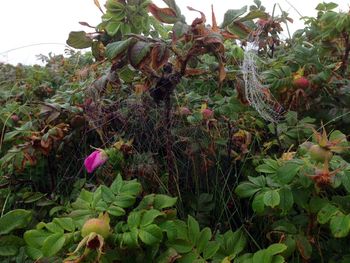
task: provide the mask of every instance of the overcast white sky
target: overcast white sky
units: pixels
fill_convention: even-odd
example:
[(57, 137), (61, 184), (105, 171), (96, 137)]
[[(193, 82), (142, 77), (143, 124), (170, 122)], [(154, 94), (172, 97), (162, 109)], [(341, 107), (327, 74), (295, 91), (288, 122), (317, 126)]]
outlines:
[[(35, 55), (39, 54), (43, 54), (47, 55), (50, 51), (56, 54), (61, 54), (64, 52), (65, 42), (70, 31), (81, 30), (90, 30), (78, 24), (79, 21), (85, 21), (92, 25), (99, 24), (101, 14), (94, 4), (94, 0), (19, 0), (15, 1), (7, 0), (0, 0), (0, 30), (1, 34), (0, 47), (0, 61), (15, 64), (19, 62), (26, 64), (32, 64), (36, 62)], [(177, 3), (186, 17), (189, 24), (197, 15), (197, 13), (188, 11), (186, 5), (201, 10), (206, 14), (209, 22), (211, 17), (210, 7), (213, 2), (214, 8), (218, 22), (221, 22), (224, 14), (227, 9), (235, 9), (240, 8), (244, 5), (250, 5), (253, 1), (243, 0), (239, 1), (235, 0), (177, 0)], [(314, 9), (321, 0), (262, 0), (262, 3), (271, 14), (274, 3), (278, 3), (284, 11), (289, 12), (291, 17), (295, 20), (294, 24), (290, 26), (292, 32), (302, 27), (303, 23), (299, 20), (300, 16), (288, 3), (292, 3), (295, 9), (304, 16), (315, 16), (316, 13)], [(349, 11), (350, 0), (331, 0), (338, 3), (340, 11)], [(152, 1), (160, 6), (165, 6), (161, 0), (156, 0)], [(99, 0), (102, 6), (106, 0)], [(41, 44), (36, 46), (24, 47), (30, 45)], [(16, 49), (16, 50), (8, 52), (5, 51)]]

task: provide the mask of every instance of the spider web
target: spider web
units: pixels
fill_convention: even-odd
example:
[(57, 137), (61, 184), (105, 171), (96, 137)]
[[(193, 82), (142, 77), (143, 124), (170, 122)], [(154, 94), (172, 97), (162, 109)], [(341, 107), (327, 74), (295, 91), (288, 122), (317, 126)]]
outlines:
[(276, 123), (280, 120), (284, 112), (283, 108), (273, 96), (266, 85), (263, 84), (259, 76), (259, 71), (256, 64), (257, 58), (258, 43), (257, 40), (248, 44), (244, 52), (244, 58), (243, 63), (241, 68), (243, 75), (245, 90), (245, 94), (246, 98), (249, 103), (259, 114), (262, 118), (266, 120), (271, 122)]

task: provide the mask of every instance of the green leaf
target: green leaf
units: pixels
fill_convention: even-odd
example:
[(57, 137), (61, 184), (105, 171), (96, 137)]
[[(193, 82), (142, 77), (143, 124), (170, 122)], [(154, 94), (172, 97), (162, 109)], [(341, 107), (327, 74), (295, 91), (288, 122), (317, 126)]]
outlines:
[(253, 200), (252, 203), (252, 207), (253, 211), (259, 214), (263, 213), (265, 208), (264, 197), (264, 192), (262, 192), (255, 195)]
[(64, 229), (59, 225), (53, 222), (48, 223), (44, 224), (45, 226), (50, 232), (55, 233), (59, 233), (63, 234), (64, 233)]
[(113, 205), (118, 206), (123, 208), (127, 208), (131, 206), (135, 203), (135, 198), (134, 196), (126, 195), (118, 195), (117, 197), (116, 195), (115, 202), (114, 200)]
[(135, 67), (138, 67), (145, 59), (149, 54), (151, 50), (151, 44), (143, 41), (139, 41), (135, 43), (129, 51), (129, 60), (131, 65)]
[(114, 202), (115, 200), (116, 202), (116, 197), (111, 189), (103, 185), (101, 187), (101, 192), (102, 198), (105, 202), (110, 203)]
[(25, 241), (29, 246), (37, 248), (41, 248), (46, 238), (50, 236), (50, 233), (40, 229), (41, 230), (34, 229), (36, 230), (30, 230), (25, 232), (24, 235), (24, 239)]
[(350, 228), (350, 215), (344, 215), (340, 214), (340, 215), (333, 216), (330, 221), (330, 229), (334, 237), (339, 238), (345, 237), (349, 234)]
[(75, 224), (72, 218), (68, 217), (64, 217), (66, 218), (57, 218), (53, 219), (53, 223), (55, 223), (65, 230), (70, 231), (68, 232), (72, 232), (76, 229)]
[(350, 193), (350, 171), (346, 170), (346, 172), (345, 170), (341, 177), (341, 180), (342, 184), (348, 193)]
[(158, 243), (162, 240), (163, 234), (162, 236), (162, 231), (157, 225), (153, 224), (152, 224), (141, 228), (139, 231), (139, 238), (147, 245), (152, 245)]
[(136, 196), (142, 191), (142, 187), (141, 184), (135, 181), (125, 181), (123, 186), (122, 187), (120, 191), (120, 193), (125, 195)]
[(235, 21), (226, 27), (228, 32), (229, 32), (232, 34), (236, 35), (241, 38), (246, 38), (251, 33), (251, 29), (243, 23), (239, 21)]
[(169, 208), (174, 206), (175, 205), (177, 201), (177, 197), (171, 197), (166, 195), (158, 194), (154, 196), (154, 203), (153, 205), (155, 209), (161, 210), (165, 208)]
[(162, 231), (166, 232), (168, 240), (170, 240), (170, 241), (175, 239), (177, 234), (177, 229), (175, 223), (172, 221), (167, 221), (160, 223), (159, 226), (162, 230)]
[(219, 249), (220, 247), (219, 243), (215, 241), (210, 241), (207, 245), (205, 249), (204, 250), (203, 254), (203, 258), (207, 260), (212, 258)]
[(244, 182), (240, 184), (239, 184), (235, 190), (235, 193), (241, 198), (245, 198), (250, 197), (260, 190), (261, 190), (261, 187), (252, 183), (248, 182)]
[(13, 256), (17, 255), (20, 247), (24, 245), (24, 240), (16, 236), (10, 235), (8, 236), (1, 236), (0, 239), (0, 258), (1, 256), (4, 257)]
[(200, 233), (200, 230), (198, 222), (191, 216), (188, 216), (187, 224), (188, 230), (188, 239), (194, 243), (194, 244), (196, 243)]
[(43, 255), (40, 249), (28, 246), (26, 246), (25, 249), (27, 255), (31, 258), (35, 260), (37, 260), (43, 257)]
[(150, 209), (152, 210), (145, 211), (143, 214), (140, 225), (142, 227), (152, 224), (155, 218), (157, 218), (159, 216), (163, 215), (163, 213), (155, 209)]
[(206, 227), (200, 233), (196, 243), (196, 247), (198, 252), (200, 253), (204, 252), (205, 248), (207, 247), (208, 243), (212, 236), (212, 233), (210, 228)]
[(264, 195), (264, 204), (273, 208), (278, 205), (279, 205), (280, 201), (280, 196), (277, 190), (268, 190)]
[(180, 257), (176, 262), (181, 263), (191, 263), (198, 262), (195, 260), (199, 257), (198, 256), (195, 252), (190, 251), (192, 252), (186, 253), (188, 254), (181, 255), (181, 259)]
[(254, 184), (259, 186), (262, 187), (266, 186), (266, 178), (264, 176), (260, 176), (256, 177), (248, 176), (248, 180)]
[(131, 248), (139, 246), (138, 245), (138, 233), (139, 235), (138, 229), (134, 229), (130, 232), (126, 232), (122, 234), (122, 243), (128, 247), (132, 247)]
[(117, 57), (128, 49), (131, 44), (134, 43), (135, 40), (132, 38), (130, 38), (128, 39), (111, 43), (106, 46), (106, 52), (105, 50), (106, 57), (110, 60), (111, 60)]
[(112, 20), (108, 22), (105, 28), (108, 34), (108, 35), (113, 36), (117, 34), (119, 30), (121, 23), (120, 21), (118, 21)]
[(117, 217), (125, 215), (126, 213), (124, 209), (118, 206), (116, 206), (112, 204), (112, 205), (108, 207), (107, 212), (112, 215)]
[(176, 239), (176, 240), (169, 242), (168, 243), (168, 247), (171, 247), (175, 249), (178, 253), (182, 254), (187, 253), (192, 250), (193, 246), (191, 242), (187, 240), (180, 239)]
[(266, 164), (262, 164), (258, 166), (257, 166), (255, 170), (258, 172), (262, 173), (271, 174), (275, 174), (277, 170), (275, 170), (277, 169)]
[(325, 224), (335, 215), (340, 212), (338, 208), (331, 204), (328, 203), (318, 212), (317, 217), (317, 221), (321, 224)]
[(231, 257), (229, 258), (234, 258), (241, 252), (242, 252), (245, 247), (247, 243), (247, 239), (242, 229), (239, 229), (234, 232), (230, 231), (226, 232), (224, 235), (225, 253), (229, 255)]
[(187, 24), (180, 21), (179, 21), (175, 23), (173, 27), (173, 31), (174, 37), (175, 39), (179, 39), (180, 38), (188, 32), (189, 28), (189, 26)]
[(130, 229), (131, 228), (140, 226), (141, 220), (141, 214), (143, 214), (139, 211), (135, 212), (130, 212), (129, 217), (128, 215), (127, 223)]
[(119, 173), (116, 178), (111, 185), (110, 188), (116, 196), (117, 195), (119, 194), (121, 189), (123, 185), (123, 180), (121, 175)]
[(32, 215), (31, 211), (29, 211), (22, 209), (17, 209), (9, 212), (4, 215), (0, 218), (0, 235), (9, 234), (12, 230), (21, 228), (25, 228), (31, 220), (32, 216)]
[(240, 9), (231, 9), (227, 10), (225, 14), (224, 15), (224, 19), (223, 23), (221, 27), (225, 27), (230, 24), (234, 21), (235, 21), (242, 15), (247, 12), (247, 6), (245, 6)]
[(277, 255), (273, 257), (272, 262), (273, 263), (285, 263), (286, 262), (284, 257), (280, 255)]
[(60, 251), (63, 246), (65, 242), (65, 238), (64, 234), (60, 233), (56, 233), (56, 234), (51, 235), (45, 239), (45, 240), (42, 247), (42, 251), (43, 255), (47, 257), (55, 255), (56, 253)]
[(254, 254), (252, 259), (252, 263), (271, 263), (272, 261), (272, 255), (269, 254), (266, 249), (261, 249), (263, 250), (260, 250), (255, 253)]
[(238, 20), (241, 22), (242, 22), (255, 19), (258, 18), (268, 18), (268, 17), (267, 13), (261, 10), (257, 9), (257, 10), (250, 11), (248, 14)]
[(300, 169), (301, 167), (301, 165), (294, 162), (287, 162), (282, 166), (278, 168), (277, 173), (276, 172), (279, 181), (285, 184), (289, 184), (294, 178)]
[(287, 246), (284, 244), (278, 243), (270, 245), (267, 249), (266, 249), (269, 254), (272, 255), (276, 255), (281, 253), (287, 249)]
[(280, 200), (279, 206), (285, 214), (292, 208), (294, 202), (293, 195), (290, 189), (285, 187), (279, 190)]
[(111, 12), (120, 12), (124, 10), (125, 8), (125, 6), (121, 3), (117, 1), (113, 0), (107, 0), (105, 5), (108, 11)]
[(91, 47), (92, 43), (92, 39), (88, 37), (86, 32), (84, 31), (73, 31), (69, 33), (68, 41), (67, 39), (66, 44), (74, 48), (81, 49), (87, 48)]

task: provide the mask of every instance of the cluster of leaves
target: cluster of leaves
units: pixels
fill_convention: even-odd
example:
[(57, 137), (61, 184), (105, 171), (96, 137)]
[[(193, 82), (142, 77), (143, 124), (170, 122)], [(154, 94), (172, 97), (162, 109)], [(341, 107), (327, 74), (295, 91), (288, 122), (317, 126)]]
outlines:
[[(0, 185), (0, 259), (6, 262), (30, 262), (34, 260), (53, 262), (254, 262), (347, 261), (349, 257), (347, 247), (350, 227), (349, 186), (350, 170), (347, 136), (336, 129), (346, 131), (349, 127), (349, 14), (332, 11), (337, 6), (332, 3), (319, 4), (317, 18), (305, 18), (306, 27), (285, 41), (281, 36), (282, 25), (293, 21), (284, 10), (278, 15), (268, 13), (258, 0), (253, 5), (226, 11), (221, 25), (217, 24), (213, 7), (210, 26), (203, 12), (188, 7), (199, 16), (189, 25), (174, 0), (163, 0), (167, 7), (160, 7), (147, 0), (108, 0), (103, 7), (95, 0), (96, 5), (102, 13), (101, 23), (94, 27), (85, 22), (79, 22), (94, 32), (71, 32), (66, 43), (75, 48), (91, 48), (91, 54), (71, 53), (69, 59), (59, 56), (41, 57), (47, 66), (0, 65), (1, 104)], [(266, 97), (276, 96), (287, 112), (278, 123), (267, 123), (248, 106), (240, 67), (249, 41), (258, 44), (256, 62), (262, 73), (259, 77), (271, 90), (264, 88)], [(90, 146), (108, 149), (109, 161), (88, 178), (81, 166)], [(108, 219), (111, 229), (107, 238), (99, 233), (83, 234), (83, 226), (90, 219), (100, 216)], [(315, 132), (323, 121), (330, 134)]]
[[(349, 177), (350, 173), (349, 164), (340, 155), (348, 145), (345, 135), (338, 131), (333, 131), (329, 136), (329, 141), (341, 149), (332, 159), (321, 163), (318, 155), (305, 146), (308, 142), (300, 146), (297, 152), (287, 152), (278, 159), (266, 158), (256, 169), (260, 176), (248, 176), (248, 180), (240, 183), (235, 190), (236, 194), (241, 198), (249, 198), (252, 211), (259, 217), (263, 216), (270, 219), (271, 223), (267, 230), (271, 240), (279, 240), (288, 246), (288, 250), (284, 254), (285, 258), (290, 256), (297, 250), (304, 260), (320, 261), (323, 257), (334, 258), (331, 244), (337, 243), (336, 251), (341, 255), (340, 259), (345, 263), (349, 256), (346, 245), (347, 241), (334, 240), (334, 238), (349, 238), (350, 226), (350, 210), (346, 204), (350, 193)], [(325, 249), (328, 245), (331, 249)]]
[[(54, 219), (50, 223), (39, 222), (34, 229), (25, 231), (22, 238), (15, 235), (17, 230), (25, 228), (31, 221), (31, 211), (18, 209), (11, 211), (0, 218), (1, 226), (0, 231), (1, 255), (11, 257), (15, 260), (45, 260), (52, 262), (78, 262), (96, 259), (97, 248), (101, 249), (101, 254), (98, 258), (99, 262), (175, 262), (229, 262), (233, 259), (238, 262), (253, 262), (263, 257), (266, 262), (283, 262), (283, 257), (279, 255), (288, 248), (283, 244), (272, 244), (266, 249), (260, 250), (254, 254), (242, 254), (247, 244), (247, 238), (243, 230), (229, 231), (223, 234), (217, 233), (213, 234), (209, 227), (201, 229), (197, 221), (190, 215), (186, 221), (177, 219), (174, 207), (177, 199), (161, 194), (154, 194), (146, 195), (137, 201), (142, 186), (135, 180), (125, 182), (119, 174), (110, 187), (100, 186), (93, 192), (82, 190), (76, 201), (72, 203), (65, 215)], [(101, 212), (107, 213), (111, 217), (112, 230), (105, 239), (93, 239), (84, 244), (80, 245), (82, 225), (90, 218), (94, 217)], [(87, 245), (84, 254), (80, 250), (82, 245)], [(103, 242), (101, 246), (95, 243)]]

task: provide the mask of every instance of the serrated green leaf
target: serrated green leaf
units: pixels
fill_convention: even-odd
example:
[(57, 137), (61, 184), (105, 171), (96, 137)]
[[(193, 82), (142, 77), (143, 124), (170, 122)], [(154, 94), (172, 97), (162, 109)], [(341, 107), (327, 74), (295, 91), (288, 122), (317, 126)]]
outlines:
[(294, 178), (297, 174), (301, 167), (301, 165), (294, 162), (288, 162), (283, 165), (284, 166), (279, 167), (277, 171), (276, 172), (277, 177), (279, 181), (285, 184), (289, 184)]
[(280, 204), (280, 196), (277, 190), (270, 190), (266, 192), (265, 191), (264, 198), (264, 204), (273, 208)]
[(261, 249), (263, 250), (260, 250), (255, 253), (254, 254), (252, 259), (252, 263), (271, 263), (272, 259), (273, 256), (268, 253), (266, 249)]
[(168, 240), (171, 241), (175, 239), (177, 235), (177, 229), (175, 223), (172, 221), (166, 221), (161, 223), (160, 222), (159, 226), (162, 230), (162, 231), (166, 232)]
[(131, 212), (128, 217), (127, 222), (127, 223), (130, 229), (131, 228), (140, 226), (141, 218), (142, 213), (139, 211), (135, 212)]
[(175, 205), (177, 201), (177, 197), (171, 197), (166, 195), (158, 194), (154, 196), (154, 203), (153, 205), (155, 209), (161, 210), (165, 208), (169, 208), (174, 206)]
[(153, 245), (160, 242), (162, 240), (163, 234), (162, 236), (162, 231), (157, 225), (153, 224), (142, 227), (139, 231), (139, 238), (147, 245)]
[(134, 196), (126, 195), (118, 195), (117, 197), (116, 195), (115, 202), (114, 200), (113, 205), (118, 206), (123, 208), (127, 208), (131, 206), (135, 203), (135, 198)]
[(281, 253), (287, 249), (287, 246), (284, 244), (280, 243), (276, 243), (271, 245), (266, 249), (269, 254), (272, 255), (276, 255)]
[(59, 233), (63, 234), (64, 233), (64, 229), (59, 225), (53, 222), (49, 222), (51, 223), (47, 223), (45, 224), (46, 230), (47, 228), (50, 232), (55, 233)]
[(285, 187), (279, 190), (280, 200), (279, 206), (282, 210), (285, 215), (292, 207), (294, 202), (293, 195), (290, 189), (289, 189)]
[(317, 221), (321, 224), (326, 224), (332, 217), (338, 213), (339, 213), (339, 209), (333, 205), (328, 203), (318, 212), (317, 217)]
[(219, 243), (215, 241), (209, 241), (205, 249), (204, 250), (203, 254), (203, 258), (207, 260), (212, 258), (219, 249), (220, 247)]
[(112, 205), (108, 207), (107, 212), (112, 215), (117, 217), (125, 215), (126, 213), (124, 209), (118, 206), (116, 206), (112, 204)]
[(168, 247), (171, 247), (175, 249), (178, 253), (183, 254), (187, 253), (192, 250), (193, 246), (191, 242), (187, 240), (180, 239), (176, 239), (168, 243)]
[(192, 216), (188, 216), (187, 224), (188, 230), (188, 239), (194, 244), (196, 243), (200, 233), (200, 229), (199, 224)]
[(248, 176), (248, 180), (254, 184), (258, 186), (262, 187), (266, 186), (266, 178), (264, 176), (260, 176), (256, 177)]
[(31, 258), (35, 260), (39, 260), (38, 259), (43, 257), (43, 255), (40, 249), (34, 247), (28, 246), (26, 246), (25, 250), (27, 255)]
[(124, 181), (124, 185), (122, 187), (120, 191), (120, 193), (125, 195), (136, 196), (142, 191), (142, 187), (141, 184), (135, 181)]
[(8, 235), (10, 236), (1, 236), (0, 239), (0, 258), (1, 256), (4, 257), (13, 256), (17, 255), (19, 248), (24, 245), (24, 243), (23, 239), (13, 235)]
[(116, 202), (116, 197), (111, 189), (103, 185), (101, 187), (101, 192), (102, 198), (105, 202), (110, 203), (114, 202), (115, 200)]
[(261, 10), (257, 9), (257, 10), (250, 11), (248, 14), (238, 20), (241, 22), (242, 22), (255, 19), (258, 18), (268, 18), (268, 14), (265, 12)]
[(126, 232), (122, 234), (122, 243), (128, 247), (137, 247), (138, 245), (138, 229), (132, 229), (134, 230), (130, 232)]
[(341, 180), (342, 184), (348, 193), (350, 193), (350, 171), (344, 171), (344, 172), (341, 177)]
[(252, 202), (252, 207), (253, 211), (259, 214), (263, 213), (265, 208), (264, 197), (264, 192), (260, 193), (258, 193), (258, 194), (254, 196), (254, 198)]
[(119, 194), (121, 189), (123, 185), (123, 180), (121, 175), (119, 173), (116, 178), (111, 185), (110, 188), (115, 195)]
[(227, 10), (225, 14), (224, 15), (224, 19), (223, 23), (221, 27), (225, 27), (230, 24), (234, 21), (235, 21), (242, 15), (247, 12), (247, 6), (245, 6), (240, 9), (231, 9)]
[(85, 31), (73, 31), (69, 33), (69, 36), (66, 42), (67, 44), (68, 45), (74, 48), (81, 49), (91, 47), (92, 43), (92, 39), (88, 37)]
[(106, 46), (106, 52), (105, 50), (106, 57), (110, 60), (111, 60), (117, 57), (128, 49), (131, 44), (134, 43), (135, 40), (132, 38), (130, 38), (128, 39), (111, 43)]
[(32, 247), (41, 248), (43, 244), (47, 237), (51, 236), (49, 235), (51, 234), (46, 231), (42, 230), (29, 230), (24, 233), (24, 239), (27, 244)]
[(108, 35), (113, 36), (117, 34), (120, 28), (121, 22), (119, 21), (112, 20), (108, 22), (105, 28), (108, 34)]
[(0, 218), (0, 235), (8, 234), (9, 233), (15, 229), (23, 228), (27, 226), (27, 224), (31, 221), (32, 215), (31, 211), (26, 210), (22, 209), (17, 209), (10, 211), (4, 215)]
[(260, 190), (261, 190), (261, 187), (252, 183), (248, 182), (244, 182), (240, 184), (239, 184), (235, 190), (235, 193), (241, 198), (245, 198), (250, 197)]
[(135, 67), (138, 67), (145, 59), (149, 54), (151, 50), (151, 44), (143, 41), (137, 41), (129, 50), (129, 60), (131, 65)]
[(53, 223), (55, 223), (65, 230), (70, 231), (68, 232), (73, 232), (75, 229), (75, 224), (73, 219), (69, 217), (64, 217), (66, 218), (57, 218), (53, 219)]
[(350, 215), (345, 215), (341, 214), (339, 215), (333, 216), (330, 221), (330, 229), (334, 237), (339, 238), (345, 237), (349, 234), (350, 228)]
[(140, 225), (142, 227), (152, 224), (155, 219), (156, 218), (162, 215), (163, 215), (163, 213), (155, 209), (151, 209), (151, 210), (146, 211), (143, 213)]
[(65, 238), (64, 234), (60, 233), (56, 233), (56, 234), (51, 235), (45, 239), (41, 250), (42, 250), (43, 255), (47, 257), (55, 255), (56, 253), (60, 251), (63, 246), (65, 242)]
[(212, 236), (212, 233), (210, 228), (206, 227), (201, 231), (197, 240), (196, 245), (197, 250), (199, 253), (203, 253), (208, 244), (208, 243)]

